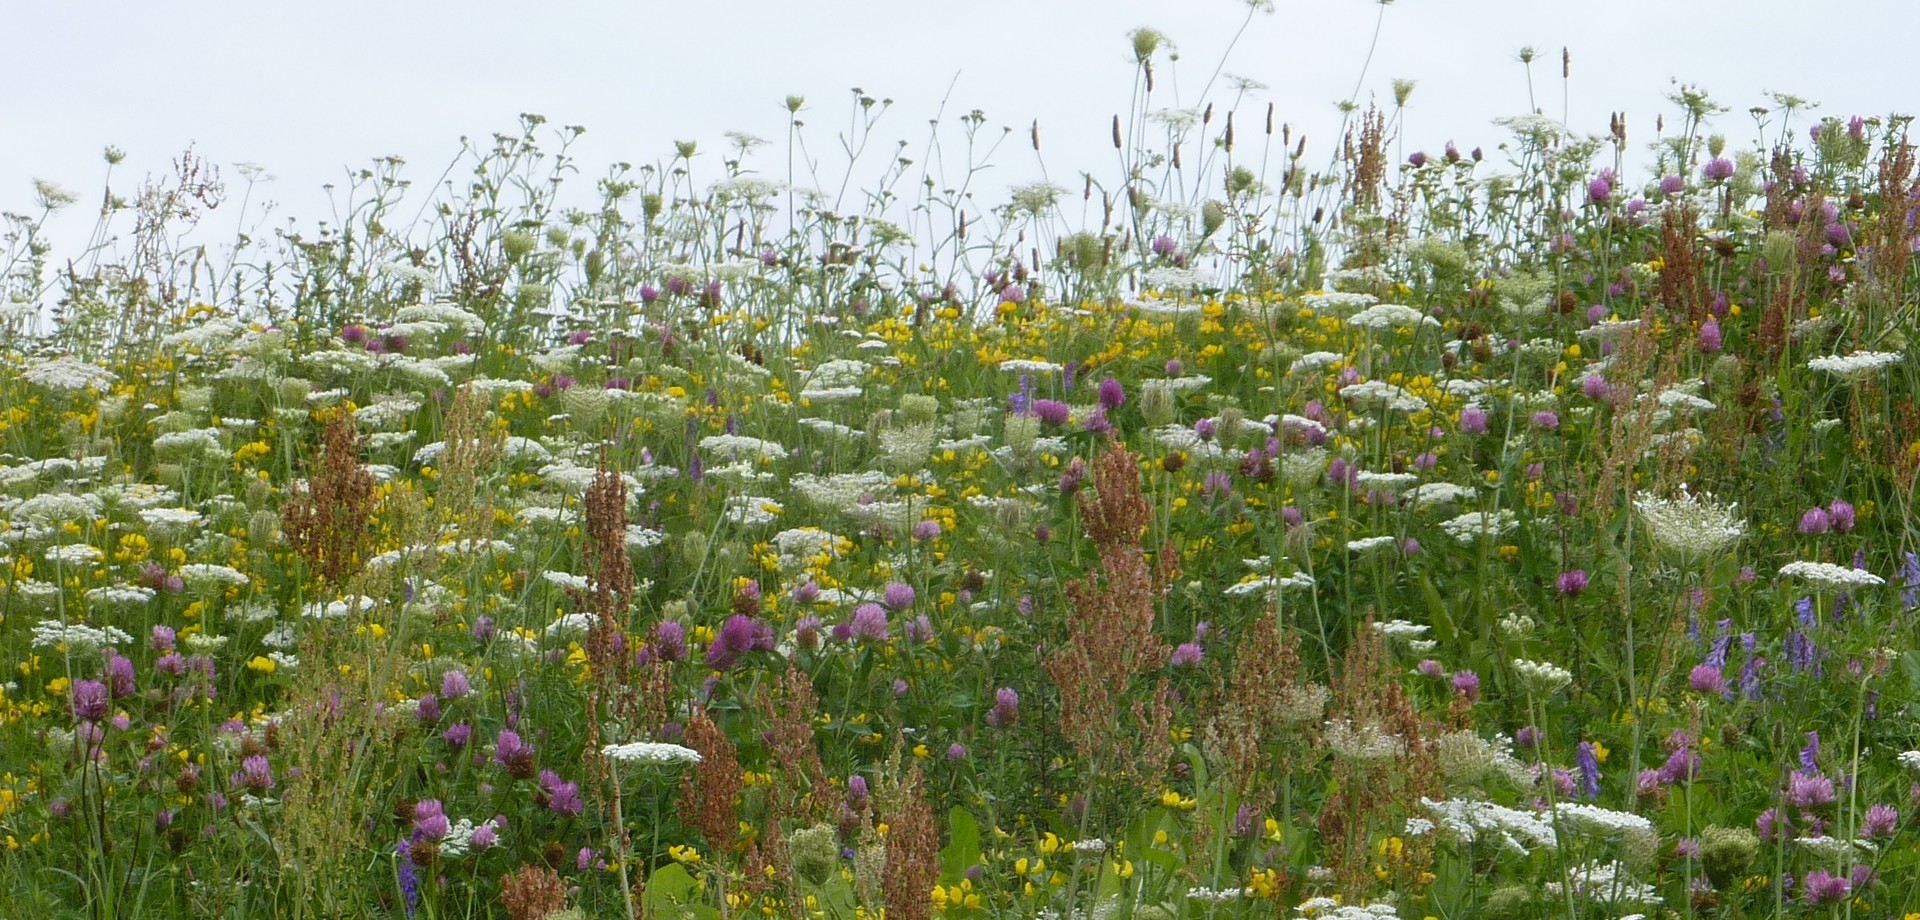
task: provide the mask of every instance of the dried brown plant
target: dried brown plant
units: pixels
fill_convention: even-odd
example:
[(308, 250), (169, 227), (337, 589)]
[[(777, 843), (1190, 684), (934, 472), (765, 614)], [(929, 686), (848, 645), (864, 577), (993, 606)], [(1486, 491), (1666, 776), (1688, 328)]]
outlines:
[(434, 503), (441, 525), (469, 539), (484, 540), (491, 538), (495, 520), (492, 490), (483, 487), (482, 478), (496, 467), (504, 451), (504, 436), (487, 424), (488, 405), (485, 395), (468, 384), (454, 394), (445, 419), (444, 438), (446, 448), (438, 459)]
[(637, 713), (630, 682), (631, 660), (624, 624), (633, 591), (634, 575), (625, 544), (627, 525), (627, 491), (620, 471), (609, 467), (604, 454), (586, 497), (585, 567), (590, 581), (586, 599), (594, 616), (586, 647), (591, 682), (588, 690), (587, 765), (594, 786), (605, 791), (609, 774), (600, 752), (603, 720), (616, 714), (630, 721)]
[(928, 920), (931, 913), (931, 892), (938, 875), (938, 857), (939, 843), (932, 812), (924, 796), (924, 780), (916, 765), (901, 791), (896, 809), (885, 816), (888, 832), (885, 839), (885, 858), (882, 890), (886, 916), (892, 920)]
[(1280, 715), (1285, 697), (1292, 691), (1301, 668), (1297, 637), (1289, 633), (1283, 637), (1273, 618), (1263, 616), (1253, 623), (1236, 649), (1234, 667), (1222, 701), (1214, 708), (1202, 735), (1202, 746), (1215, 768), (1239, 795), (1243, 803), (1257, 810), (1269, 803), (1257, 780), (1270, 758), (1268, 751), (1283, 726)]
[[(1098, 551), (1099, 569), (1066, 586), (1071, 609), (1069, 641), (1042, 664), (1061, 692), (1061, 730), (1075, 750), (1095, 772), (1129, 779), (1146, 786), (1156, 783), (1171, 751), (1167, 729), (1171, 719), (1163, 678), (1152, 691), (1138, 685), (1139, 679), (1160, 671), (1172, 649), (1153, 632), (1156, 596), (1152, 573), (1139, 541), (1152, 513), (1142, 494), (1137, 457), (1113, 440), (1093, 464), (1094, 489), (1079, 493), (1082, 526)], [(1115, 730), (1122, 712), (1131, 710), (1137, 734)]]
[(350, 413), (337, 412), (326, 428), (317, 470), (304, 485), (298, 485), (282, 509), (281, 529), (288, 543), (328, 585), (339, 587), (359, 568), (370, 533), (369, 527), (375, 503), (375, 481), (360, 461), (360, 439)]
[(828, 817), (828, 807), (835, 797), (835, 788), (822, 763), (815, 740), (816, 697), (811, 679), (790, 664), (786, 673), (769, 692), (760, 696), (759, 707), (769, 726), (768, 743), (772, 761), (781, 771), (781, 798), (778, 804), (783, 814), (800, 817), (806, 825), (816, 823)]
[(699, 712), (686, 724), (685, 735), (687, 745), (700, 754), (702, 759), (682, 780), (682, 809), (710, 847), (717, 861), (721, 861), (734, 850), (738, 832), (735, 803), (743, 787), (742, 774), (736, 748), (727, 738), (722, 729), (703, 712)]
[(501, 880), (502, 901), (511, 920), (542, 920), (552, 914), (563, 911), (567, 908), (568, 886), (553, 869), (543, 865), (524, 864), (513, 873), (503, 876)]

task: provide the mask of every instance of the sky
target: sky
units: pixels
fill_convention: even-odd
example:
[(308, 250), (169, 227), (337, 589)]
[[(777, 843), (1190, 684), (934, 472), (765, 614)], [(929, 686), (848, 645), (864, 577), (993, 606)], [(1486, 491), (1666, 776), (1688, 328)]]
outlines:
[[(30, 211), (35, 178), (78, 192), (84, 203), (55, 218), (55, 241), (83, 240), (107, 170), (100, 153), (111, 144), (127, 153), (111, 183), (123, 195), (188, 147), (223, 168), (232, 192), (242, 183), (234, 164), (255, 163), (274, 178), (254, 188), (247, 217), (230, 207), (207, 223), (237, 229), (271, 203), (280, 218), (325, 219), (331, 206), (324, 186), (381, 156), (403, 156), (408, 178), (431, 185), (462, 150), (460, 139), (514, 131), (523, 111), (587, 129), (571, 150), (589, 180), (615, 161), (646, 163), (670, 159), (675, 140), (698, 140), (715, 175), (727, 130), (776, 140), (757, 162), (784, 173), (785, 97), (803, 95), (810, 148), (830, 165), (853, 109), (851, 87), (894, 101), (873, 132), (882, 150), (898, 139), (924, 143), (929, 119), (977, 110), (1014, 132), (978, 185), (985, 191), (1037, 179), (1041, 168), (1025, 139), (1037, 120), (1049, 177), (1115, 173), (1109, 121), (1128, 104), (1134, 70), (1127, 33), (1144, 25), (1168, 34), (1180, 59), (1162, 63), (1154, 107), (1193, 106), (1216, 69), (1267, 85), (1242, 105), (1247, 119), (1274, 103), (1278, 118), (1309, 137), (1309, 161), (1324, 164), (1339, 126), (1339, 100), (1391, 102), (1393, 79), (1416, 81), (1403, 121), (1403, 151), (1496, 145), (1507, 137), (1491, 120), (1539, 109), (1583, 132), (1604, 133), (1611, 112), (1626, 112), (1631, 143), (1644, 147), (1677, 82), (1697, 84), (1731, 109), (1713, 125), (1738, 145), (1756, 136), (1750, 109), (1782, 91), (1821, 103), (1811, 117), (1884, 114), (1920, 109), (1920, 78), (1905, 55), (1875, 47), (1874, 35), (1915, 35), (1920, 8), (1913, 0), (1847, 0), (1844, 19), (1824, 19), (1826, 6), (1786, 0), (1612, 0), (1606, 5), (1554, 0), (1278, 0), (1268, 14), (1237, 0), (739, 0), (665, 3), (654, 0), (553, 0), (540, 4), (494, 0), (278, 3), (255, 0), (85, 1), (59, 3), (0, 2), (8, 88), (0, 94), (0, 210)], [(1517, 52), (1533, 47), (1532, 94)], [(1562, 47), (1571, 55), (1571, 80), (1561, 80)], [(1224, 76), (1210, 97), (1226, 99)]]

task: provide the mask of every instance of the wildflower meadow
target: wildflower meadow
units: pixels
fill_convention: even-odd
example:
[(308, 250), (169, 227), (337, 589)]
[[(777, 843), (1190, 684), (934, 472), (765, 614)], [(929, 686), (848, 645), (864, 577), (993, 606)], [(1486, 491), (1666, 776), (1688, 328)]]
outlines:
[[(1409, 82), (1312, 145), (1236, 80), (1189, 109), (1168, 106), (1164, 36), (1132, 33), (1130, 95), (1111, 123), (1116, 168), (1003, 190), (984, 164), (1042, 136), (951, 113), (895, 146), (885, 99), (788, 100), (789, 136), (679, 143), (653, 164), (581, 165), (567, 151), (581, 131), (536, 117), (465, 150), (441, 180), (392, 158), (355, 171), (333, 219), (194, 244), (205, 217), (245, 209), (251, 181), (192, 153), (136, 187), (107, 169), (98, 229), (79, 252), (56, 251), (42, 228), (81, 196), (43, 183), (0, 242), (0, 917), (785, 918), (819, 920), (1920, 917), (1920, 525), (1920, 364), (1913, 358), (1920, 175), (1906, 117), (1816, 117), (1789, 95), (1767, 100), (1750, 130), (1700, 88), (1595, 135), (1531, 113), (1454, 142), (1401, 132)], [(793, 154), (813, 108), (846, 109), (844, 176)]]

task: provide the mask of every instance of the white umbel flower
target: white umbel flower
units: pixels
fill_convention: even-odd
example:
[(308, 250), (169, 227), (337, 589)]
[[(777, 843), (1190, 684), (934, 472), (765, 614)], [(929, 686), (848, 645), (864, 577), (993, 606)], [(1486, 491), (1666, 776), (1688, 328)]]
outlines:
[(1512, 660), (1512, 666), (1522, 679), (1530, 688), (1543, 693), (1550, 693), (1562, 688), (1571, 683), (1572, 675), (1570, 671), (1548, 662), (1540, 662), (1517, 658)]
[(1829, 374), (1849, 382), (1861, 379), (1885, 367), (1900, 363), (1903, 359), (1902, 354), (1891, 352), (1862, 351), (1846, 355), (1833, 355), (1811, 359), (1808, 363), (1809, 369)]
[(1720, 505), (1714, 502), (1712, 495), (1696, 496), (1683, 490), (1679, 498), (1638, 497), (1634, 501), (1634, 505), (1654, 542), (1663, 550), (1689, 561), (1715, 554), (1744, 535), (1745, 525), (1737, 516), (1737, 504)]
[(1797, 561), (1783, 566), (1779, 573), (1782, 577), (1799, 578), (1823, 587), (1836, 588), (1855, 588), (1881, 585), (1885, 583), (1883, 578), (1866, 571), (1823, 562)]
[(701, 762), (702, 758), (698, 751), (676, 744), (656, 742), (630, 742), (623, 744), (610, 744), (602, 748), (601, 754), (608, 759), (623, 764), (660, 765), (692, 764)]

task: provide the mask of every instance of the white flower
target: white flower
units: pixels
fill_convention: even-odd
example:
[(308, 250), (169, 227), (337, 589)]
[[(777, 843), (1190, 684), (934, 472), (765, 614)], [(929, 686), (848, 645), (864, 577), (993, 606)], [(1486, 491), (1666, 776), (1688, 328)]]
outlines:
[(1512, 666), (1526, 684), (1538, 692), (1550, 693), (1562, 688), (1571, 683), (1572, 675), (1570, 671), (1548, 662), (1539, 662), (1516, 658), (1512, 660)]
[(48, 389), (66, 391), (94, 390), (105, 391), (118, 379), (117, 375), (95, 365), (70, 357), (38, 360), (21, 371), (21, 376), (29, 382)]
[(1842, 356), (1837, 355), (1814, 358), (1808, 362), (1809, 369), (1830, 374), (1847, 381), (1858, 380), (1884, 367), (1900, 363), (1904, 359), (1900, 353), (1864, 351)]
[(663, 765), (700, 763), (702, 759), (698, 751), (677, 744), (653, 742), (632, 742), (624, 744), (610, 744), (602, 748), (602, 756), (621, 764), (640, 764)]
[(1060, 364), (1037, 360), (1015, 359), (1008, 359), (1000, 362), (997, 366), (999, 370), (1025, 374), (1037, 374), (1058, 373), (1065, 369)]
[(1346, 356), (1340, 353), (1328, 351), (1317, 351), (1306, 354), (1295, 360), (1289, 368), (1289, 375), (1319, 370), (1346, 361)]
[(53, 620), (38, 622), (31, 630), (32, 638), (31, 645), (35, 648), (53, 649), (62, 646), (74, 651), (92, 651), (105, 646), (131, 642), (131, 636), (113, 626), (97, 627), (74, 623), (63, 623)]
[(1884, 579), (1869, 572), (1823, 562), (1797, 561), (1783, 566), (1779, 573), (1782, 577), (1801, 578), (1823, 587), (1838, 588), (1856, 588), (1885, 584)]
[(1500, 510), (1490, 514), (1476, 511), (1465, 513), (1440, 524), (1440, 528), (1459, 543), (1470, 544), (1484, 535), (1490, 538), (1497, 538), (1510, 532), (1518, 526), (1512, 511)]
[(1529, 847), (1557, 847), (1557, 836), (1551, 823), (1534, 814), (1483, 801), (1457, 800), (1438, 801), (1422, 797), (1422, 803), (1435, 818), (1439, 826), (1470, 844), (1483, 833), (1495, 836), (1498, 841), (1523, 856), (1529, 853)]
[(1373, 627), (1387, 639), (1404, 638), (1413, 639), (1423, 635), (1431, 628), (1426, 625), (1416, 624), (1406, 620), (1397, 619), (1383, 622), (1375, 622)]
[(87, 544), (68, 544), (48, 548), (44, 554), (48, 561), (68, 566), (86, 566), (104, 559), (104, 552), (98, 548)]
[(1558, 817), (1571, 826), (1598, 834), (1613, 834), (1625, 831), (1653, 831), (1653, 823), (1647, 819), (1634, 813), (1616, 811), (1589, 804), (1568, 802), (1558, 802), (1555, 810)]
[(1352, 540), (1347, 543), (1347, 548), (1349, 552), (1361, 554), (1390, 545), (1395, 542), (1395, 538), (1390, 535), (1382, 535)]
[(178, 569), (178, 573), (188, 587), (197, 591), (220, 589), (228, 587), (244, 587), (250, 583), (250, 578), (238, 570), (225, 565), (196, 563), (183, 565)]
[(1343, 387), (1338, 391), (1341, 398), (1360, 406), (1378, 405), (1397, 411), (1412, 412), (1427, 408), (1428, 402), (1402, 388), (1382, 381), (1372, 380)]
[(1377, 304), (1348, 317), (1347, 324), (1365, 328), (1378, 329), (1426, 326), (1437, 327), (1441, 325), (1438, 320), (1416, 309), (1400, 305), (1388, 304)]
[(1695, 496), (1683, 490), (1679, 499), (1648, 497), (1635, 498), (1634, 504), (1655, 543), (1669, 552), (1688, 560), (1698, 559), (1724, 549), (1744, 534), (1744, 522), (1737, 517), (1737, 504), (1719, 505), (1713, 502), (1713, 495)]
[(1909, 750), (1898, 755), (1897, 759), (1901, 765), (1911, 770), (1920, 772), (1920, 750)]

